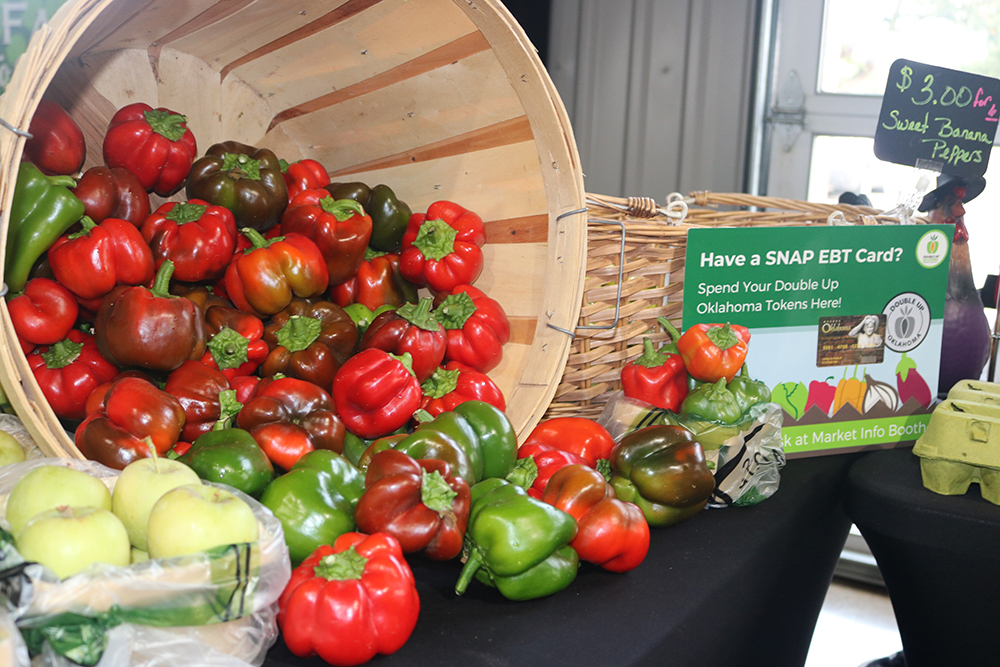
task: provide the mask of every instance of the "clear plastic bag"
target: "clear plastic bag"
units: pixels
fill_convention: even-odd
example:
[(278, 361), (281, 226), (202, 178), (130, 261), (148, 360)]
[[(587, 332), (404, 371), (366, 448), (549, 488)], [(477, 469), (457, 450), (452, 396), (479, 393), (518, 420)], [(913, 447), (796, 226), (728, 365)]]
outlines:
[[(201, 656), (210, 649), (240, 661), (217, 664), (261, 664), (267, 651), (277, 638), (275, 605), (290, 576), (290, 561), (280, 522), (256, 500), (230, 487), (225, 487), (249, 504), (258, 520), (259, 542), (247, 545), (229, 545), (198, 554), (141, 562), (126, 568), (98, 564), (63, 580), (40, 564), (25, 564), (7, 535), (0, 535), (0, 588), (30, 650), (37, 653), (45, 645), (44, 665), (59, 665), (63, 654), (82, 664), (94, 664), (102, 654), (120, 655), (124, 651), (134, 658), (104, 665), (206, 664)], [(112, 490), (120, 472), (88, 460), (43, 458), (0, 467), (0, 517), (5, 516), (7, 496), (20, 477), (39, 465), (60, 465), (82, 470), (98, 478)], [(0, 524), (6, 531), (10, 527), (2, 520)], [(135, 627), (118, 630), (122, 624)]]
[(0, 609), (0, 665), (15, 667), (30, 667), (30, 659), (27, 647), (11, 615), (8, 611)]
[(776, 403), (759, 403), (748, 409), (742, 422), (731, 424), (686, 419), (672, 412), (655, 407), (645, 402), (627, 398), (620, 391), (611, 396), (598, 420), (617, 441), (629, 432), (657, 424), (676, 424), (691, 430), (704, 449), (706, 459), (716, 479), (716, 488), (707, 505), (714, 508), (753, 505), (773, 495), (778, 489), (781, 469), (785, 463), (781, 432), (782, 410)]
[(0, 430), (10, 434), (21, 446), (25, 454), (25, 460), (43, 459), (44, 455), (24, 425), (20, 418), (15, 415), (0, 413)]

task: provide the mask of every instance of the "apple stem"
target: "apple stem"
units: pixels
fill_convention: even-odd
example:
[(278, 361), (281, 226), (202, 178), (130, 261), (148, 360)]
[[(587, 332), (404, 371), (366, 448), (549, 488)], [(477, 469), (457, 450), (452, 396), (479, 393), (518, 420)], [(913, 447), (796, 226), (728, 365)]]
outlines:
[(156, 448), (150, 436), (146, 436), (143, 441), (146, 445), (149, 451), (150, 455), (154, 462), (154, 468), (155, 472), (160, 473), (159, 464), (159, 457), (157, 453)]

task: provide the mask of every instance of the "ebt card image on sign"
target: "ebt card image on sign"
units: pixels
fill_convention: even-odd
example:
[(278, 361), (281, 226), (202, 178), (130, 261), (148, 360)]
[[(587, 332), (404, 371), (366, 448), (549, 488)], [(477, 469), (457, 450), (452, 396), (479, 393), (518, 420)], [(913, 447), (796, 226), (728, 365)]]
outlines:
[(883, 362), (884, 356), (886, 329), (886, 314), (866, 314), (860, 315), (820, 317), (818, 325), (816, 366), (821, 367), (863, 365), (879, 364)]

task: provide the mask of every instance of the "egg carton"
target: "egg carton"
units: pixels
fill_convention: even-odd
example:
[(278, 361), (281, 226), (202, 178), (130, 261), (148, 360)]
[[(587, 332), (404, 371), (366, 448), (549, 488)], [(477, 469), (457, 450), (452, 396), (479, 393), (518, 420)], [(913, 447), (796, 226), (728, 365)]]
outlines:
[(1000, 392), (994, 383), (962, 383), (963, 387), (954, 388), (947, 398), (935, 408), (925, 431), (916, 442), (913, 452), (921, 458), (921, 472), (924, 487), (934, 492), (945, 495), (964, 495), (972, 483), (979, 483), (982, 497), (1000, 506)]

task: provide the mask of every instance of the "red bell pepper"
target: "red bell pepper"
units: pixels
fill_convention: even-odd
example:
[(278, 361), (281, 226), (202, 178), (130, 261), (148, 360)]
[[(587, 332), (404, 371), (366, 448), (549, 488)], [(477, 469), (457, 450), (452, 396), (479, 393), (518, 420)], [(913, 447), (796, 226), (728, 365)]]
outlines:
[(87, 399), (91, 392), (100, 385), (111, 381), (118, 373), (118, 369), (101, 356), (91, 335), (72, 328), (66, 338), (49, 347), (40, 347), (27, 357), (28, 364), (37, 382), (53, 411), (61, 419), (82, 420), (86, 415), (85, 409)]
[(75, 431), (75, 445), (87, 458), (120, 470), (136, 459), (150, 457), (149, 446), (155, 447), (158, 455), (165, 455), (177, 441), (185, 423), (185, 413), (179, 401), (147, 380), (132, 376), (128, 376), (115, 380), (108, 388), (97, 410), (89, 414)]
[(612, 487), (601, 472), (584, 465), (572, 464), (562, 468), (550, 477), (541, 499), (574, 517), (578, 527), (576, 536), (570, 543), (582, 560), (593, 563), (613, 572), (627, 572), (641, 564), (648, 552), (650, 544), (650, 529), (642, 510), (635, 504), (618, 500)]
[(815, 405), (825, 414), (829, 415), (831, 409), (836, 395), (836, 386), (832, 385), (827, 382), (834, 377), (830, 376), (824, 381), (811, 381), (809, 385), (807, 400), (804, 412), (808, 412), (811, 407)]
[(421, 384), (422, 396), (420, 407), (434, 418), (444, 412), (451, 411), (458, 405), (470, 400), (480, 400), (492, 405), (501, 411), (506, 411), (505, 399), (501, 390), (488, 375), (456, 361), (451, 361), (435, 370), (429, 379)]
[(532, 431), (522, 445), (533, 444), (546, 444), (562, 450), (571, 452), (583, 458), (590, 467), (596, 467), (599, 460), (609, 458), (616, 443), (609, 432), (599, 423), (591, 419), (579, 417), (557, 417), (539, 423)]
[(380, 253), (369, 248), (355, 276), (342, 283), (330, 287), (330, 299), (342, 307), (355, 303), (361, 304), (373, 311), (384, 305), (397, 307), (409, 302), (417, 302), (417, 289), (403, 278), (399, 269), (399, 255), (394, 253)]
[(96, 166), (87, 170), (71, 190), (85, 205), (85, 214), (98, 223), (108, 218), (123, 219), (140, 228), (151, 212), (149, 196), (138, 179), (133, 173), (122, 167), (111, 168), (103, 166)]
[(372, 221), (358, 202), (350, 199), (335, 200), (328, 191), (320, 189), (302, 191), (290, 202), (281, 219), (281, 234), (297, 233), (304, 235), (316, 243), (325, 259), (330, 283), (335, 285), (347, 281), (355, 275), (364, 259), (372, 231)]
[(112, 117), (103, 142), (103, 154), (106, 165), (110, 167), (123, 167), (134, 173), (147, 191), (166, 197), (178, 191), (184, 184), (198, 151), (195, 137), (187, 127), (187, 117), (164, 108), (154, 109), (144, 103), (134, 103), (121, 108)]
[(383, 312), (372, 321), (361, 340), (360, 350), (378, 349), (398, 355), (410, 353), (412, 361), (412, 369), (419, 383), (426, 381), (443, 362), (447, 343), (447, 336), (442, 326), (432, 314), (432, 299), (425, 297), (417, 304), (405, 304), (396, 309)]
[(192, 300), (168, 294), (168, 287), (173, 268), (172, 261), (166, 260), (159, 270), (152, 288), (118, 286), (102, 300), (95, 322), (95, 336), (102, 355), (116, 365), (122, 367), (135, 366), (154, 371), (172, 371), (189, 359), (200, 359), (205, 352), (206, 338), (204, 314)]
[[(688, 372), (693, 378), (706, 382), (716, 382), (723, 377), (730, 382), (743, 365), (747, 354), (750, 335), (747, 327), (728, 324), (698, 324), (691, 327), (678, 337), (676, 328), (669, 327)], [(661, 322), (667, 321), (661, 317)]]
[(56, 102), (46, 99), (41, 99), (29, 125), (30, 138), (25, 143), (23, 155), (46, 175), (75, 175), (82, 167), (86, 157), (86, 144), (84, 135), (80, 127), (68, 112)]
[(263, 338), (270, 350), (260, 367), (261, 374), (267, 377), (283, 375), (309, 381), (329, 391), (338, 368), (354, 353), (358, 340), (358, 329), (351, 317), (340, 306), (328, 301), (312, 302), (295, 298), (288, 307), (276, 314), (264, 329)]
[(367, 533), (384, 532), (397, 539), (404, 553), (419, 552), (434, 560), (449, 560), (461, 554), (470, 511), (470, 497), (469, 484), (462, 477), (453, 475), (448, 463), (438, 459), (415, 459), (400, 451), (389, 449), (376, 453), (369, 462), (365, 478), (365, 491), (357, 503), (355, 514), (358, 530)]
[(75, 297), (66, 287), (49, 278), (37, 277), (27, 283), (23, 293), (11, 299), (7, 304), (12, 324), (22, 351), (27, 354), (38, 345), (52, 345), (64, 339), (76, 323), (79, 307)]
[(537, 499), (541, 499), (547, 484), (551, 477), (559, 470), (566, 466), (576, 464), (589, 465), (586, 459), (572, 452), (560, 449), (555, 446), (539, 442), (522, 444), (518, 449), (518, 458), (514, 468), (507, 476), (508, 480), (526, 489), (529, 495)]
[(319, 189), (331, 182), (329, 175), (325, 167), (317, 161), (312, 159), (303, 159), (293, 163), (286, 163), (282, 160), (282, 175), (287, 187), (289, 200), (290, 203), (301, 191)]
[(484, 261), (481, 247), (486, 241), (484, 222), (477, 214), (449, 201), (437, 201), (430, 205), (426, 213), (416, 213), (412, 215), (402, 239), (402, 251), (400, 257), (400, 269), (404, 278), (414, 284), (427, 287), (434, 292), (449, 291), (463, 284), (473, 284), (482, 271)]
[(237, 308), (263, 317), (276, 314), (288, 306), (294, 297), (307, 298), (322, 294), (328, 287), (328, 273), (325, 260), (320, 250), (312, 240), (300, 234), (290, 234), (267, 240), (259, 232), (245, 227), (242, 232), (252, 241), (252, 247), (243, 253), (237, 252), (225, 273), (223, 283), (226, 294)]
[(223, 305), (211, 305), (205, 311), (205, 321), (209, 338), (205, 354), (201, 359), (201, 363), (218, 370), (232, 383), (234, 377), (252, 375), (267, 357), (270, 350), (267, 343), (262, 339), (264, 328), (262, 320), (254, 315)]
[(328, 449), (338, 453), (342, 452), (346, 434), (344, 424), (334, 410), (334, 404), (330, 395), (320, 387), (310, 382), (294, 378), (282, 378), (260, 382), (248, 402), (244, 405), (237, 418), (237, 427), (249, 431), (273, 464), (287, 471), (301, 456), (316, 449)]
[(216, 428), (225, 428), (238, 413), (242, 405), (236, 400), (236, 392), (232, 388), (228, 380), (221, 372), (195, 360), (188, 360), (168, 375), (164, 390), (179, 401), (185, 413), (185, 423), (180, 438), (185, 441), (192, 442), (199, 436)]
[(187, 282), (198, 282), (212, 280), (222, 276), (233, 257), (238, 234), (233, 214), (226, 208), (195, 199), (182, 203), (168, 202), (160, 206), (141, 226), (142, 236), (150, 247), (157, 270), (165, 260), (172, 260), (175, 266), (174, 279)]
[(503, 346), (510, 340), (510, 323), (502, 306), (479, 289), (467, 284), (457, 286), (448, 292), (439, 293), (435, 299), (436, 304), (435, 315), (447, 331), (448, 344), (445, 356), (446, 360), (456, 360), (485, 373), (495, 368), (502, 359)]
[(359, 533), (346, 533), (339, 536), (331, 546), (323, 545), (293, 570), (291, 577), (278, 601), (278, 622), (285, 644), (299, 658), (316, 655), (335, 667), (349, 667), (367, 662), (378, 654), (390, 654), (399, 650), (411, 636), (419, 616), (420, 602), (413, 575), (395, 538), (381, 532), (369, 536)]
[(421, 395), (420, 385), (413, 373), (407, 353), (399, 357), (378, 349), (372, 348), (360, 352), (347, 360), (337, 373), (333, 382), (333, 397), (340, 415), (349, 431), (359, 437), (370, 440), (382, 437), (406, 425), (419, 406)]
[(81, 221), (82, 230), (59, 238), (48, 251), (49, 264), (56, 279), (74, 293), (88, 310), (96, 311), (102, 298), (119, 285), (147, 285), (152, 281), (155, 271), (152, 253), (139, 230), (127, 221), (109, 217), (98, 225), (85, 216)]
[(688, 377), (684, 362), (680, 355), (656, 350), (651, 339), (643, 338), (644, 350), (642, 355), (626, 364), (621, 371), (622, 390), (626, 397), (643, 401), (660, 408), (678, 413), (685, 397), (688, 393)]

